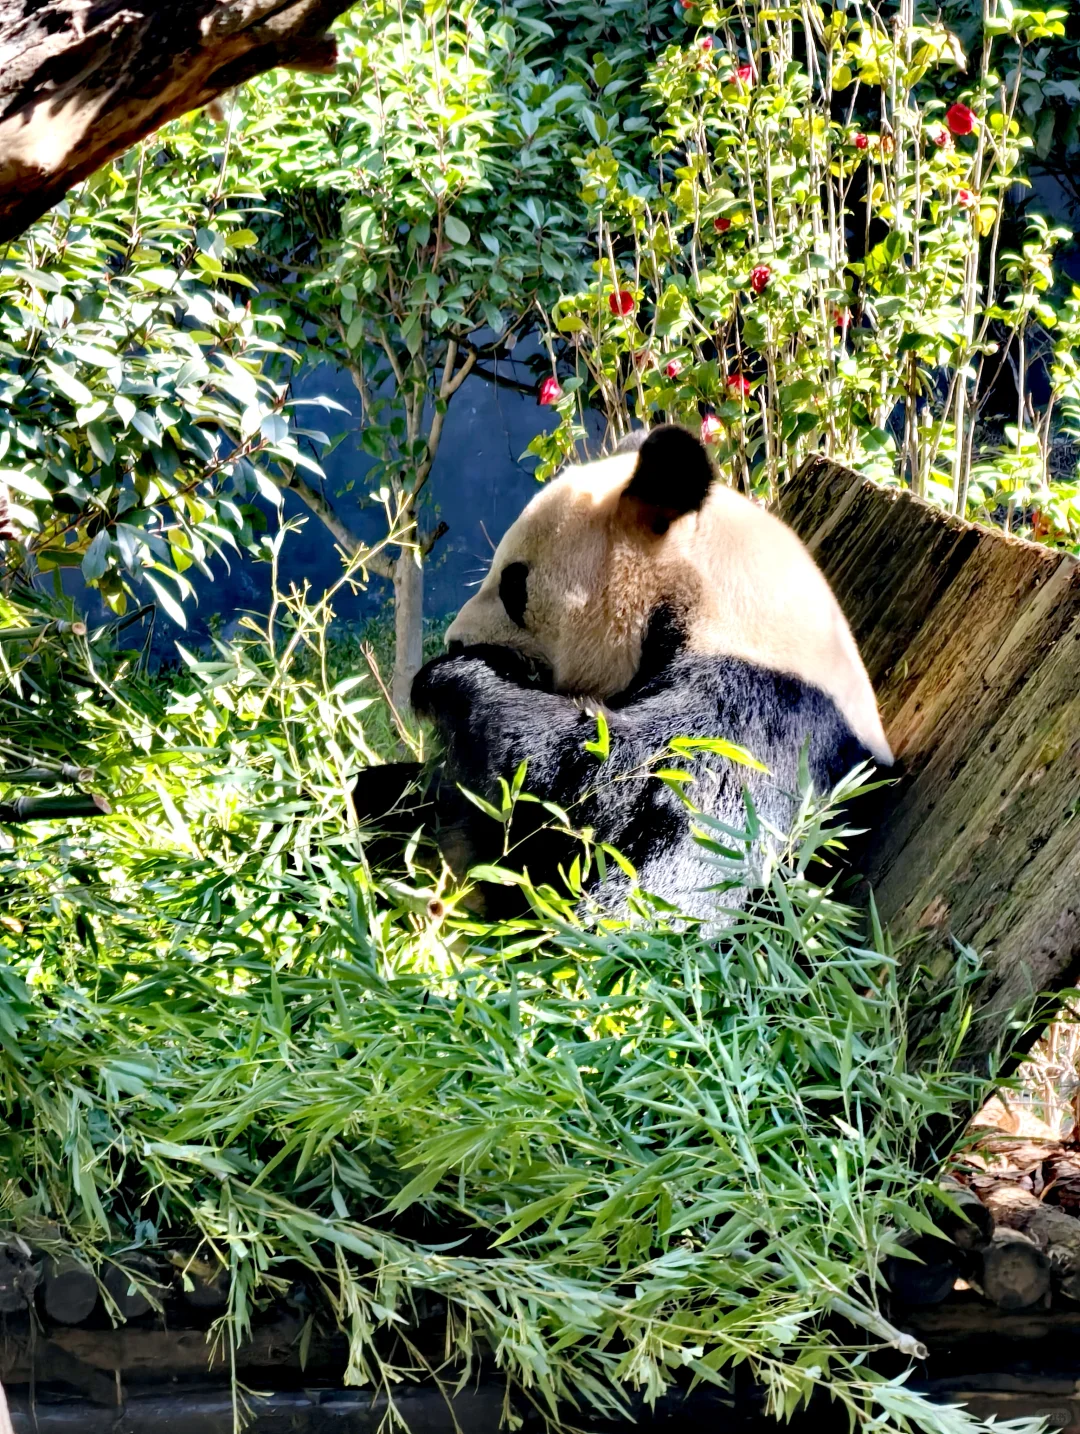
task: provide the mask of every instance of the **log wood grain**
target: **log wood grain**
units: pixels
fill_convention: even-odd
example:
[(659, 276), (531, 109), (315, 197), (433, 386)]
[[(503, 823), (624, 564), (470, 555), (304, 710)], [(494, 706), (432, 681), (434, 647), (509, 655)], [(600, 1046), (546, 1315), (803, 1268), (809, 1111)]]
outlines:
[(1026, 996), (1071, 983), (1080, 967), (1080, 564), (1072, 557), (951, 517), (899, 489), (884, 489), (827, 460), (812, 457), (780, 495), (779, 512), (807, 543), (837, 593), (875, 686), (900, 779), (884, 800), (861, 865), (873, 888), (880, 912), (898, 939), (925, 931), (946, 951), (951, 937), (977, 949), (989, 966), (982, 1015), (971, 1037), (975, 1057), (1000, 1035), (995, 1017)]
[(70, 187), (162, 125), (274, 66), (323, 71), (334, 68), (336, 49), (326, 27), (347, 8), (350, 0), (173, 0), (169, 5), (133, 0), (0, 0), (0, 241), (11, 239), (60, 200)]

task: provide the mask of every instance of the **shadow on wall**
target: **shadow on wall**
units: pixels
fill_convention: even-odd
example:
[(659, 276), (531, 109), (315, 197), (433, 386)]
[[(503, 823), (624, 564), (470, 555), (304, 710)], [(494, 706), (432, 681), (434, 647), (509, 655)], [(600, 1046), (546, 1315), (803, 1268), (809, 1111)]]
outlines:
[[(433, 474), (427, 486), (425, 525), (442, 518), (450, 527), (427, 560), (425, 580), (425, 614), (438, 617), (455, 612), (487, 571), (493, 547), (538, 488), (530, 463), (519, 461), (532, 436), (555, 425), (555, 416), (531, 397), (470, 377), (450, 405)], [(382, 505), (371, 500), (365, 479), (372, 461), (359, 448), (359, 400), (349, 375), (327, 365), (305, 372), (293, 387), (296, 397), (328, 396), (347, 407), (348, 414), (305, 406), (297, 409), (298, 424), (334, 435), (344, 430), (347, 436), (325, 460), (326, 491), (343, 520), (362, 540), (375, 541), (386, 531)], [(270, 565), (247, 556), (230, 555), (228, 568), (218, 559), (211, 582), (189, 570), (198, 601), (186, 605), (186, 633), (158, 610), (151, 652), (159, 660), (173, 657), (175, 640), (196, 648), (207, 641), (215, 617), (227, 636), (245, 611), (266, 612), (270, 590)], [(292, 495), (285, 495), (285, 515), (306, 518), (302, 531), (289, 536), (283, 548), (282, 576), (285, 585), (308, 581), (316, 597), (337, 579), (342, 567), (333, 539), (320, 522)], [(391, 598), (390, 584), (373, 576), (366, 591), (354, 597), (343, 591), (334, 602), (338, 617), (351, 621), (374, 617)], [(69, 590), (94, 622), (109, 619), (98, 597), (77, 584), (77, 569)], [(264, 503), (271, 527), (275, 521), (269, 505)], [(133, 630), (135, 645), (143, 639)]]

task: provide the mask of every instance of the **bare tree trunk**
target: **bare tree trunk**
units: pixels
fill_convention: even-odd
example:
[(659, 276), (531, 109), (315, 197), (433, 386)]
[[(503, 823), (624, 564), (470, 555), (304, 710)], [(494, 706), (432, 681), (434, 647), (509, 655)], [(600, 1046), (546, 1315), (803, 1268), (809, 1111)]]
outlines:
[(15, 236), (59, 201), (70, 187), (162, 125), (275, 66), (326, 72), (336, 64), (336, 45), (326, 28), (352, 0), (172, 0), (168, 5), (143, 0), (0, 0), (0, 243)]
[(408, 712), (412, 681), (423, 662), (423, 573), (422, 558), (417, 550), (405, 549), (394, 565), (395, 633), (395, 661), (391, 695), (395, 709), (402, 715)]

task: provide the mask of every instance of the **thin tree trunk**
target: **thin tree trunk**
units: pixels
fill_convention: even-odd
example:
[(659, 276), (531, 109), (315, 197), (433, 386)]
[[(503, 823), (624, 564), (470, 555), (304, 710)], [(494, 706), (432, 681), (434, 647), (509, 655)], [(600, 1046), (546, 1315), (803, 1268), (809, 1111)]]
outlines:
[(410, 693), (413, 679), (423, 663), (423, 569), (421, 556), (416, 549), (405, 549), (394, 566), (395, 633), (395, 659), (391, 695), (395, 709), (403, 715), (409, 711)]

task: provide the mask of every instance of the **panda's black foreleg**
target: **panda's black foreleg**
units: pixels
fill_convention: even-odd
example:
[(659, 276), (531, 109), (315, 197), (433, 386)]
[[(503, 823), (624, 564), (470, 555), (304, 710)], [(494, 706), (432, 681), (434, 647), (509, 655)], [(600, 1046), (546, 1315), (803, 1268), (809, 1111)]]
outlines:
[(429, 773), (422, 764), (415, 762), (394, 762), (366, 768), (357, 775), (350, 795), (362, 836), (366, 858), (372, 869), (391, 867), (399, 864), (407, 840), (420, 828), (426, 834), (434, 834), (435, 815), (428, 789)]
[[(509, 783), (523, 763), (527, 764), (524, 791), (566, 810), (574, 829), (592, 828), (596, 839), (614, 845), (635, 862), (645, 853), (657, 855), (685, 833), (685, 816), (670, 790), (648, 776), (649, 762), (664, 747), (665, 737), (657, 724), (660, 711), (670, 720), (673, 701), (653, 702), (649, 712), (639, 712), (633, 705), (609, 716), (607, 754), (585, 747), (598, 736), (598, 717), (569, 696), (520, 686), (492, 669), (484, 657), (469, 651), (437, 658), (418, 673), (412, 695), (414, 710), (433, 723), (445, 750), (446, 778), (494, 803), (501, 797), (500, 778)], [(528, 871), (533, 881), (557, 883), (560, 866), (566, 869), (581, 848), (578, 840), (561, 829), (540, 804), (521, 802), (507, 827), (476, 810), (465, 820), (474, 861), (494, 862), (506, 857), (507, 865)]]

